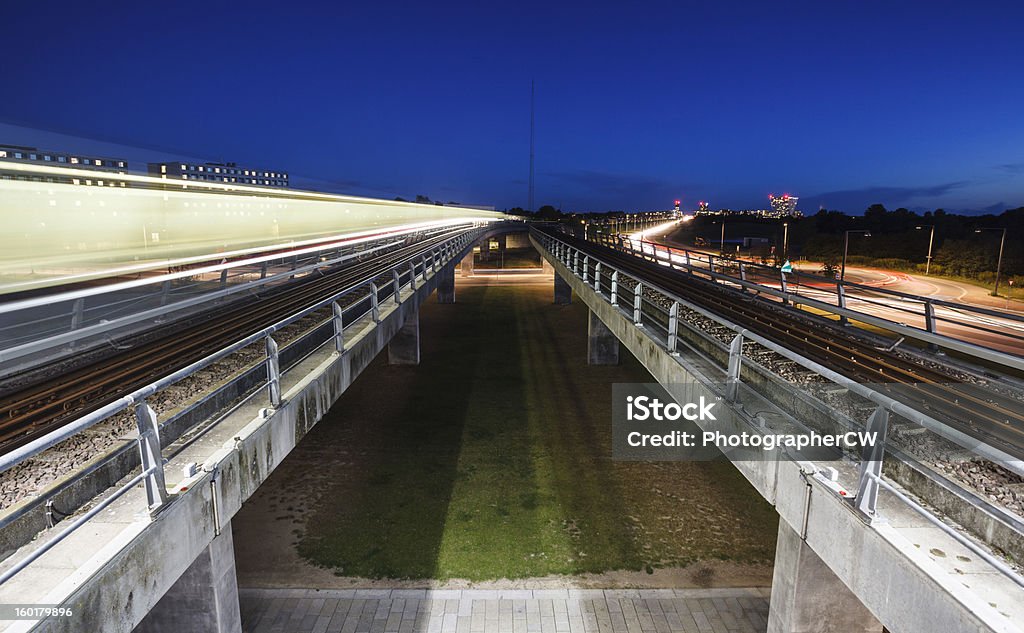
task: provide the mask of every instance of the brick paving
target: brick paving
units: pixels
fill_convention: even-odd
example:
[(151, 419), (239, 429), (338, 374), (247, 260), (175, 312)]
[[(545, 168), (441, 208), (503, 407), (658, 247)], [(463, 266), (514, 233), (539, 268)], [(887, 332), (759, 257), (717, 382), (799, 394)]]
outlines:
[(482, 590), (367, 589), (361, 590), (239, 589), (243, 626), (245, 633), (541, 633), (623, 632), (632, 633), (763, 633), (767, 627), (769, 589)]

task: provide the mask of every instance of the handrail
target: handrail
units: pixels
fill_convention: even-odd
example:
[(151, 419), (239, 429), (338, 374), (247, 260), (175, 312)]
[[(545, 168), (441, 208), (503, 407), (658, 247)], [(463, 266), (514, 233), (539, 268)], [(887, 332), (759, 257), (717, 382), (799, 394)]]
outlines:
[[(644, 288), (651, 289), (730, 330), (830, 380), (884, 408), (932, 431), (961, 446), (968, 447), (987, 459), (998, 462), (1011, 471), (1024, 476), (1024, 462), (1000, 450), (945, 424), (934, 418), (865, 385), (836, 372), (791, 350), (727, 320), (650, 282), (639, 279), (602, 260), (602, 266), (642, 283)], [(542, 233), (543, 237), (556, 241), (575, 252), (580, 249), (551, 235)], [(596, 256), (588, 255), (593, 259), (600, 259)]]
[(925, 517), (928, 521), (991, 565), (1018, 585), (1024, 588), (1024, 578), (1008, 565), (992, 555), (973, 541), (967, 538), (940, 520), (925, 508), (909, 497), (878, 475), (871, 473), (868, 476), (918, 513)]
[[(136, 390), (84, 416), (10, 452), (0, 456), (0, 472), (4, 472), (18, 463), (88, 428), (106, 418), (144, 400), (145, 398), (224, 357), (258, 341), (347, 295), (365, 287), (373, 286), (373, 280), (359, 282), (333, 294), (329, 297), (217, 351), (177, 371)], [(389, 269), (407, 265), (415, 256), (410, 256), (392, 265)], [(466, 232), (458, 230), (455, 239)]]
[[(0, 363), (10, 361), (21, 357), (83, 338), (97, 335), (140, 322), (154, 319), (195, 306), (219, 300), (239, 293), (246, 292), (281, 281), (286, 278), (342, 263), (357, 256), (351, 253), (333, 259), (285, 271), (248, 283), (230, 285), (226, 288), (201, 294), (166, 305), (130, 314), (108, 321), (85, 326), (41, 339), (31, 341), (0, 350)], [(389, 242), (361, 252), (375, 252), (392, 247), (397, 242)], [(61, 300), (57, 298), (49, 302), (53, 303)], [(272, 259), (280, 259), (279, 255)]]
[(80, 527), (153, 473), (158, 468), (163, 468), (158, 465), (154, 465), (144, 470), (127, 482), (113, 493), (74, 521), (63, 530), (5, 571), (0, 576), (0, 585), (8, 581)]
[[(804, 305), (822, 310), (842, 318), (851, 319), (875, 326), (899, 335), (957, 351), (1024, 372), (1024, 357), (1007, 353), (906, 324), (898, 323), (866, 313), (822, 301), (786, 290), (782, 290), (696, 266), (691, 263), (676, 262), (670, 256), (665, 260), (671, 268), (680, 268), (766, 294), (777, 297), (796, 306)], [(655, 248), (650, 252), (632, 248), (633, 239), (623, 238), (631, 244), (630, 251), (653, 255), (655, 259), (659, 259)], [(950, 321), (970, 328), (979, 329), (975, 326), (957, 321)], [(650, 242), (642, 242), (666, 250), (670, 248)], [(918, 316), (928, 319), (927, 313)], [(964, 307), (957, 304), (952, 304), (960, 308)], [(1004, 313), (995, 312), (1000, 316)], [(780, 273), (784, 278), (786, 273)]]
[[(833, 286), (840, 284), (847, 287), (896, 296), (924, 303), (959, 309), (965, 309), (983, 314), (1012, 320), (1024, 323), (1024, 314), (1018, 314), (1011, 312), (1006, 312), (995, 309), (954, 302), (942, 299), (927, 297), (890, 289), (876, 287), (844, 280), (838, 280), (813, 273), (800, 271), (799, 275)], [(715, 259), (714, 255), (705, 251), (699, 251), (681, 248), (647, 240), (637, 240), (642, 244), (648, 244), (654, 247), (660, 247), (678, 253), (702, 255), (709, 261)], [(775, 278), (779, 275), (781, 269), (770, 265), (721, 257), (720, 259), (767, 271)], [(702, 257), (697, 257), (698, 261), (703, 261)], [(635, 241), (630, 238), (625, 237), (626, 240)]]

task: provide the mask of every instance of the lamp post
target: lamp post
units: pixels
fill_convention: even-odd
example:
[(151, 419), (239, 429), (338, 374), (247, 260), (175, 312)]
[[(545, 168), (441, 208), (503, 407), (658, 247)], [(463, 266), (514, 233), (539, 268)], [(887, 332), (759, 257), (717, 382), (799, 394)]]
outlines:
[(974, 230), (977, 234), (984, 230), (1000, 231), (1002, 232), (997, 263), (996, 277), (994, 290), (991, 296), (998, 296), (999, 286), (1000, 282), (1001, 266), (1007, 230), (1006, 228), (982, 228)]
[(782, 258), (785, 262), (787, 260), (788, 248), (788, 222), (783, 222), (784, 232), (782, 253)]
[(930, 228), (930, 234), (927, 258), (926, 259), (926, 276), (930, 274), (930, 264), (932, 260), (933, 245), (935, 232), (935, 225), (922, 225), (916, 227), (917, 231), (927, 227)]
[(724, 253), (724, 248), (725, 226), (725, 221), (722, 219), (721, 226), (720, 252)]
[(864, 230), (847, 230), (844, 234), (844, 247), (841, 268), (840, 281), (845, 281), (845, 272), (848, 252), (849, 238), (850, 234), (862, 234), (866, 237), (870, 237), (871, 235), (870, 231)]

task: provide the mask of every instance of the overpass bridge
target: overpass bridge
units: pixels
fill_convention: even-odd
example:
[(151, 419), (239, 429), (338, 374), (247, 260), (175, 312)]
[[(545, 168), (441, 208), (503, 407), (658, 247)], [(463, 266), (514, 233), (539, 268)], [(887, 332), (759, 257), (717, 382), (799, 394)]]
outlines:
[[(781, 519), (772, 592), (769, 631), (876, 631), (884, 626), (891, 631), (1017, 631), (1024, 620), (1024, 584), (1018, 571), (990, 549), (1020, 552), (1021, 519), (960, 490), (953, 505), (946, 496), (956, 487), (902, 449), (887, 444), (884, 451), (867, 449), (852, 459), (817, 463), (800, 458), (756, 459), (738, 452), (727, 457), (778, 511)], [(795, 429), (864, 429), (899, 435), (898, 424), (914, 425), (914, 432), (934, 433), (965, 451), (983, 455), (1016, 472), (1020, 468), (1019, 453), (1005, 453), (992, 436), (972, 437), (930, 417), (934, 412), (893, 398), (886, 385), (850, 380), (839, 362), (796, 352), (757, 331), (734, 310), (732, 321), (720, 314), (734, 302), (750, 305), (751, 295), (730, 298), (720, 287), (711, 305), (695, 303), (692, 290), (713, 282), (693, 283), (693, 273), (681, 265), (678, 273), (652, 253), (639, 257), (549, 230), (533, 231), (533, 242), (556, 271), (554, 301), (567, 303), (574, 294), (590, 308), (591, 363), (615, 362), (621, 345), (626, 346), (677, 402), (693, 402), (700, 397), (728, 402), (730, 415), (716, 422), (700, 422), (705, 430), (770, 434)], [(802, 393), (778, 369), (797, 367), (829, 383), (817, 391), (860, 398), (860, 417)], [(970, 568), (947, 559), (951, 559), (979, 564)], [(780, 317), (767, 312), (765, 324)], [(782, 362), (766, 360), (766, 350)], [(962, 521), (951, 526), (950, 513)], [(981, 535), (972, 540), (965, 532)]]
[[(8, 472), (119, 417), (136, 429), (34, 497), (21, 499), (0, 517), (0, 545), (8, 555), (0, 565), (0, 604), (50, 604), (74, 613), (0, 622), (0, 631), (239, 631), (240, 627), (230, 523), (235, 513), (379, 352), (387, 348), (392, 364), (417, 364), (419, 357), (418, 306), (435, 291), (440, 302), (454, 302), (456, 268), (471, 268), (473, 245), (526, 227), (519, 222), (498, 222), (498, 215), (428, 217), (426, 208), (411, 226), (407, 217), (285, 251), (280, 247), (129, 281), (110, 288), (81, 287), (58, 299), (29, 295), (4, 305), (6, 342), (0, 357), (0, 376), (23, 377), (35, 362), (68, 363), (68, 375), (83, 375), (77, 389), (34, 394), (26, 403), (58, 402), (45, 417), (28, 415), (42, 407), (10, 406), (9, 417), (24, 417), (0, 463)], [(730, 453), (736, 466), (780, 513), (780, 527), (769, 631), (915, 631), (1019, 631), (1024, 617), (1021, 578), (998, 552), (1020, 557), (1020, 520), (934, 477), (912, 456), (892, 448), (820, 464), (804, 459), (749, 460)], [(952, 428), (886, 394), (875, 391), (659, 285), (663, 265), (622, 260), (622, 255), (546, 229), (532, 231), (532, 241), (554, 273), (555, 302), (580, 298), (590, 309), (590, 362), (613, 362), (624, 344), (675, 399), (722, 398), (721, 430), (766, 432), (822, 422), (840, 429), (866, 423), (849, 412), (831, 413), (823, 401), (788, 386), (749, 348), (751, 342), (776, 354), (802, 371), (868, 402), (868, 427), (896, 436), (903, 430), (895, 419), (909, 419), (942, 439), (1012, 467), (1018, 460), (1000, 445)], [(169, 364), (124, 368), (115, 381), (96, 386), (80, 365), (119, 339), (133, 341), (133, 359), (165, 358)], [(248, 354), (246, 364), (228, 379), (205, 385), (184, 404), (168, 410), (161, 398), (177, 385), (238, 354)], [(188, 322), (189, 337), (146, 337), (153, 327)]]

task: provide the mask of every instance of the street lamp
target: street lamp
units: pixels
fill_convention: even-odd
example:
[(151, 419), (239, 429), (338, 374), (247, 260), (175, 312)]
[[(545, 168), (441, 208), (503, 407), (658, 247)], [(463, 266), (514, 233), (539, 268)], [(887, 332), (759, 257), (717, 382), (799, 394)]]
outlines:
[(1007, 230), (1006, 228), (982, 228), (974, 230), (977, 234), (984, 230), (1000, 231), (1002, 232), (997, 263), (996, 277), (994, 290), (991, 296), (998, 296), (998, 292), (1000, 281), (1001, 266)]
[(862, 234), (866, 237), (870, 237), (871, 235), (870, 231), (864, 230), (846, 230), (844, 236), (844, 248), (842, 262), (841, 266), (840, 281), (845, 281), (845, 272), (848, 252), (849, 238), (850, 234)]
[(721, 222), (721, 231), (720, 248), (720, 252), (724, 254), (724, 248), (725, 226), (725, 222), (723, 219)]
[(932, 260), (933, 245), (935, 232), (935, 225), (922, 225), (916, 227), (916, 230), (921, 230), (926, 227), (930, 228), (930, 234), (928, 252), (926, 262), (926, 276), (930, 274), (930, 264)]
[(788, 251), (788, 222), (784, 222), (783, 225), (784, 229), (784, 233), (782, 253), (782, 257), (785, 262)]

